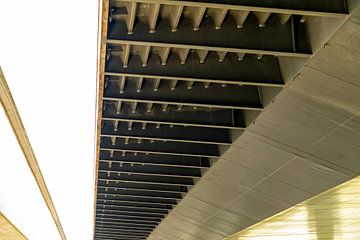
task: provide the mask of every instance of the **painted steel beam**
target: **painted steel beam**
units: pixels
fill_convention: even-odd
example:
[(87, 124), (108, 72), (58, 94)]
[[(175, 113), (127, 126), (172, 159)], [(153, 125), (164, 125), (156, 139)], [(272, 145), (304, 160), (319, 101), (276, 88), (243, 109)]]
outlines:
[(113, 80), (109, 80), (104, 91), (104, 100), (114, 101), (141, 102), (152, 102), (155, 104), (167, 104), (176, 105), (178, 109), (185, 106), (197, 106), (219, 108), (242, 109), (255, 110), (262, 109), (262, 106), (257, 87), (251, 86), (222, 86), (219, 84), (214, 84), (206, 88), (203, 84), (196, 84), (190, 85), (180, 81), (175, 88), (171, 91), (171, 84), (167, 86), (164, 85), (158, 88), (158, 90), (154, 93), (154, 82), (151, 80), (147, 81), (143, 80), (141, 88), (139, 87), (138, 80), (127, 80), (125, 90), (121, 93), (118, 79)]
[(98, 193), (97, 195), (100, 197), (110, 200), (116, 200), (135, 201), (142, 202), (155, 203), (168, 204), (172, 205), (177, 204), (177, 201), (180, 200), (180, 199), (168, 197), (164, 197), (146, 196), (141, 195), (121, 194), (108, 194)]
[(104, 97), (103, 100), (108, 103), (112, 101), (114, 105), (123, 102), (127, 102), (133, 105), (136, 105), (140, 103), (148, 105), (151, 104), (161, 105), (165, 110), (162, 111), (167, 111), (166, 109), (171, 106), (173, 108), (178, 108), (179, 106), (183, 107), (192, 108), (193, 110), (197, 110), (199, 108), (220, 109), (234, 109), (241, 110), (258, 111), (262, 111), (263, 107), (259, 105), (260, 106), (235, 106), (211, 104), (204, 103), (182, 102), (177, 102), (169, 100), (170, 101), (158, 100), (146, 100), (140, 99), (118, 98), (114, 98)]
[[(342, 0), (330, 0), (322, 2), (314, 1), (311, 0), (299, 1), (275, 0), (267, 1), (239, 0), (229, 0), (225, 1), (217, 0), (204, 0), (195, 2), (190, 0), (128, 0), (125, 2), (151, 3), (168, 4), (178, 6), (204, 7), (213, 8), (222, 8), (234, 10), (243, 10), (259, 12), (265, 12), (289, 14), (324, 17), (341, 17), (348, 13), (346, 6), (346, 1)], [(116, 0), (113, 2), (118, 2), (121, 0)]]
[[(118, 237), (102, 236), (95, 236), (95, 240), (126, 240), (130, 239), (126, 237), (127, 238), (122, 237)], [(143, 239), (147, 239), (145, 238), (134, 238), (140, 240)], [(133, 239), (133, 238), (129, 238), (132, 239)]]
[(114, 151), (112, 156), (111, 151), (107, 150), (100, 151), (100, 160), (104, 162), (111, 161), (116, 164), (117, 163), (129, 163), (145, 165), (164, 166), (173, 166), (193, 168), (210, 168), (210, 163), (208, 159), (203, 157), (195, 157), (168, 155), (169, 156), (158, 154), (150, 154), (138, 153), (136, 154), (128, 152), (122, 152)]
[(178, 126), (192, 127), (215, 128), (240, 129), (244, 129), (245, 127), (243, 112), (239, 110), (201, 108), (195, 109), (184, 109), (180, 111), (173, 106), (167, 107), (160, 105), (153, 104), (151, 111), (149, 111), (149, 104), (137, 103), (138, 104), (122, 101), (114, 102), (104, 103), (103, 113), (102, 117), (103, 121), (111, 121), (114, 125), (114, 129), (117, 129), (119, 122), (126, 122), (128, 125), (128, 129), (132, 129), (132, 124), (137, 123), (143, 124), (143, 123), (155, 125), (155, 127), (160, 128), (164, 125), (171, 127)]
[(185, 175), (177, 175), (169, 173), (164, 173), (148, 172), (144, 172), (138, 171), (140, 172), (132, 171), (111, 170), (105, 169), (107, 170), (99, 170), (99, 172), (108, 174), (108, 177), (110, 177), (113, 175), (125, 174), (132, 175), (136, 175), (147, 176), (151, 177), (152, 176), (167, 177), (171, 178), (175, 177), (178, 178), (182, 178), (189, 179), (187, 178), (193, 179), (197, 179), (201, 177), (197, 177)]
[(172, 204), (167, 204), (148, 202), (139, 202), (135, 200), (121, 200), (111, 199), (111, 200), (99, 197), (97, 200), (97, 204), (116, 206), (126, 207), (130, 207), (146, 209), (154, 209), (167, 210), (171, 210), (172, 208)]
[(171, 127), (177, 126), (206, 128), (235, 129), (244, 129), (246, 128), (242, 112), (238, 110), (213, 110), (209, 109), (208, 111), (202, 109), (195, 111), (176, 111), (172, 109), (165, 111), (159, 106), (154, 106), (154, 110), (152, 114), (147, 113), (145, 106), (141, 104), (137, 107), (137, 112), (133, 113), (130, 109), (130, 107), (125, 105), (123, 110), (118, 114), (116, 114), (116, 110), (114, 105), (110, 105), (104, 110), (102, 121), (111, 121), (117, 125), (120, 121), (128, 123), (130, 125), (134, 123), (142, 124), (146, 123), (148, 125), (152, 124), (159, 128), (164, 125)]
[(118, 180), (131, 181), (143, 183), (160, 184), (158, 185), (166, 184), (170, 185), (187, 186), (191, 186), (195, 183), (193, 183), (193, 179), (188, 178), (174, 177), (155, 176), (151, 176), (136, 174), (112, 174), (112, 172), (108, 178), (108, 173), (99, 172), (99, 179), (102, 179), (106, 181), (110, 181), (111, 180), (116, 182)]
[(127, 218), (122, 216), (118, 218), (114, 218), (102, 217), (97, 216), (96, 219), (98, 219), (102, 221), (107, 221), (117, 223), (135, 223), (151, 225), (157, 225), (161, 219), (153, 220), (137, 219)]
[(169, 193), (186, 193), (186, 191), (181, 191), (180, 189), (176, 191), (165, 190), (161, 190), (153, 189), (150, 187), (143, 187), (149, 185), (145, 185), (140, 188), (132, 187), (130, 187), (126, 184), (122, 184), (117, 187), (110, 187), (106, 185), (102, 186), (101, 184), (98, 184), (98, 188), (101, 189), (108, 189), (116, 191), (119, 190), (134, 190), (139, 191), (152, 192)]
[(130, 226), (131, 227), (140, 227), (144, 229), (154, 229), (157, 225), (152, 224), (140, 223), (121, 222), (113, 222), (106, 220), (96, 220), (96, 225), (105, 226), (115, 228), (113, 227), (118, 227), (118, 228)]
[(107, 231), (116, 233), (117, 232), (135, 232), (146, 232), (144, 233), (150, 232), (153, 230), (151, 229), (145, 229), (133, 227), (125, 227), (125, 226), (120, 229), (120, 228), (103, 227), (96, 226), (96, 231)]
[(173, 176), (180, 177), (201, 178), (201, 173), (200, 169), (192, 168), (173, 167), (165, 166), (150, 166), (152, 165), (145, 166), (137, 164), (132, 164), (124, 163), (116, 164), (108, 162), (99, 162), (99, 171), (116, 173), (120, 172), (121, 173), (129, 173), (157, 175)]
[(107, 192), (106, 190), (101, 188), (101, 189), (98, 190), (98, 195), (102, 195), (104, 196), (106, 194), (114, 196), (119, 196), (117, 195), (126, 196), (136, 196), (153, 198), (166, 199), (181, 199), (182, 197), (182, 195), (178, 193), (171, 193), (151, 192), (144, 191), (130, 190), (128, 189), (124, 190), (120, 189), (115, 191), (116, 190), (110, 190), (109, 188)]
[(205, 84), (204, 85), (205, 88), (207, 84), (220, 84), (237, 85), (252, 86), (273, 87), (282, 88), (286, 85), (283, 83), (276, 83), (260, 82), (256, 82), (244, 81), (240, 78), (236, 80), (217, 79), (209, 78), (196, 78), (176, 76), (147, 74), (131, 73), (126, 73), (118, 72), (120, 73), (112, 72), (104, 72), (105, 76), (109, 78), (115, 77), (120, 78), (139, 78), (148, 79), (154, 81), (154, 91), (157, 91), (158, 84), (163, 82), (172, 81), (170, 82), (176, 81), (193, 82)]
[(107, 212), (114, 213), (118, 213), (135, 214), (140, 214), (152, 216), (163, 217), (166, 215), (167, 215), (168, 212), (162, 213), (164, 212), (149, 211), (148, 209), (147, 211), (138, 209), (131, 209), (123, 208), (117, 209), (107, 208), (103, 207), (105, 208), (99, 208), (95, 211), (102, 212), (109, 213)]
[[(169, 50), (176, 48), (177, 49), (190, 49), (190, 51), (203, 51), (222, 52), (233, 53), (241, 55), (244, 54), (267, 55), (279, 56), (290, 57), (310, 57), (312, 53), (301, 53), (289, 51), (282, 51), (262, 50), (260, 46), (255, 49), (249, 49), (233, 47), (204, 45), (188, 44), (175, 43), (163, 42), (155, 42), (152, 38), (147, 41), (139, 40), (135, 37), (130, 35), (130, 37), (121, 35), (119, 39), (107, 39), (106, 42), (109, 46), (116, 45), (131, 45), (154, 48), (155, 50), (162, 49), (170, 48)], [(202, 61), (201, 56), (198, 56), (200, 61)], [(205, 62), (206, 58), (203, 61)]]
[(128, 238), (128, 237), (132, 238), (132, 237), (137, 239), (141, 238), (145, 238), (150, 234), (148, 233), (135, 233), (137, 232), (131, 233), (126, 232), (118, 233), (112, 233), (108, 232), (96, 231), (95, 234), (97, 236), (114, 237), (118, 238), (119, 237), (123, 237)]
[(108, 234), (112, 234), (118, 236), (124, 234), (136, 235), (137, 234), (144, 235), (148, 235), (152, 232), (150, 231), (134, 231), (136, 230), (130, 231), (113, 231), (105, 229), (95, 229), (95, 233), (97, 233), (102, 234), (100, 233)]
[(152, 208), (145, 207), (131, 206), (126, 206), (110, 204), (103, 204), (100, 202), (97, 203), (98, 209), (114, 210), (115, 211), (119, 210), (122, 211), (137, 212), (152, 213), (156, 213), (165, 215), (168, 214), (169, 210), (170, 209)]
[(110, 57), (106, 65), (106, 72), (115, 73), (141, 74), (157, 76), (163, 76), (198, 79), (215, 79), (231, 81), (239, 84), (237, 81), (262, 84), (272, 84), (283, 85), (284, 83), (282, 79), (277, 58), (272, 56), (264, 56), (260, 59), (255, 55), (246, 55), (240, 62), (238, 55), (230, 53), (223, 59), (219, 59), (218, 54), (212, 53), (208, 54), (206, 62), (200, 63), (198, 58), (194, 53), (190, 53), (187, 61), (182, 64), (177, 55), (171, 54), (168, 59), (166, 66), (162, 65), (155, 54), (150, 56), (146, 67), (142, 67), (142, 62), (139, 56), (131, 54), (128, 65), (124, 65), (123, 59), (116, 55)]
[(96, 237), (100, 237), (101, 239), (105, 238), (106, 239), (111, 238), (118, 239), (122, 240), (123, 239), (129, 240), (127, 239), (136, 239), (134, 240), (141, 239), (146, 239), (146, 238), (148, 234), (140, 233), (120, 233), (122, 234), (106, 233), (96, 232), (95, 235)]
[(129, 228), (130, 227), (137, 228), (148, 229), (152, 229), (156, 227), (156, 225), (143, 224), (139, 223), (120, 223), (122, 222), (115, 223), (110, 221), (100, 220), (96, 220), (95, 222), (97, 227), (105, 227), (118, 228), (125, 227)]
[[(171, 25), (167, 19), (159, 19), (155, 32), (148, 35), (148, 27), (146, 23), (138, 21), (134, 29), (133, 34), (127, 34), (127, 25), (125, 21), (115, 20), (109, 23), (109, 27), (107, 40), (118, 40), (138, 42), (161, 43), (168, 43), (184, 45), (190, 46), (206, 46), (202, 49), (209, 49), (209, 47), (218, 48), (230, 48), (235, 50), (228, 53), (235, 54), (239, 52), (274, 55), (278, 52), (282, 55), (286, 55), (297, 56), (296, 53), (301, 54), (311, 54), (310, 46), (305, 42), (307, 38), (300, 36), (294, 36), (293, 33), (294, 28), (301, 28), (306, 29), (306, 24), (302, 23), (299, 18), (292, 18), (284, 23), (279, 17), (274, 14), (267, 14), (267, 18), (263, 20), (259, 16), (260, 12), (251, 13), (247, 11), (246, 20), (239, 20), (239, 12), (229, 12), (228, 17), (224, 19), (220, 29), (215, 29), (212, 17), (203, 18), (200, 27), (195, 27), (201, 30), (194, 30), (194, 23), (191, 19), (184, 17), (179, 24), (176, 31), (171, 31)], [(302, 42), (303, 48), (296, 48), (294, 44), (292, 44)]]
[(171, 152), (166, 151), (162, 150), (158, 151), (158, 150), (145, 149), (135, 148), (123, 148), (119, 149), (113, 148), (102, 148), (99, 150), (104, 151), (112, 151), (127, 152), (132, 153), (136, 155), (139, 153), (146, 154), (154, 154), (172, 156), (176, 156), (195, 157), (205, 157), (212, 158), (216, 158), (220, 157), (216, 155), (207, 155), (203, 153), (202, 154), (194, 153), (196, 154), (191, 153), (187, 153)]
[(102, 231), (117, 232), (128, 232), (126, 231), (132, 232), (136, 232), (134, 231), (141, 232), (150, 232), (154, 229), (152, 228), (145, 228), (133, 226), (129, 226), (113, 227), (109, 227), (98, 224), (95, 228), (96, 231)]
[(122, 189), (120, 188), (129, 189), (138, 189), (142, 191), (151, 191), (166, 192), (181, 193), (185, 193), (187, 192), (187, 188), (183, 186), (172, 185), (168, 185), (164, 184), (163, 185), (157, 184), (143, 183), (139, 182), (139, 183), (123, 180), (110, 181), (99, 179), (98, 181), (98, 185), (102, 188), (106, 187), (111, 188), (115, 188)]
[[(110, 178), (106, 178), (105, 174), (101, 174), (103, 175), (98, 179), (107, 183), (108, 182), (114, 182), (118, 183), (122, 181), (124, 181), (132, 183), (137, 183), (155, 185), (176, 186), (182, 186), (186, 187), (194, 185), (193, 184), (193, 182), (188, 182), (189, 179), (183, 178), (179, 178), (175, 180), (173, 176), (171, 179), (173, 181), (165, 181), (162, 177), (154, 176), (153, 177), (149, 179), (148, 176), (140, 175), (139, 175), (119, 174), (118, 175), (116, 179)], [(186, 181), (180, 181), (180, 179), (184, 180)]]
[(169, 155), (174, 155), (202, 157), (219, 157), (219, 152), (217, 146), (212, 144), (181, 143), (175, 142), (163, 142), (158, 141), (156, 142), (146, 141), (142, 141), (140, 144), (136, 141), (128, 139), (121, 141), (116, 140), (114, 144), (112, 141), (107, 138), (101, 138), (101, 150), (105, 150), (110, 151), (110, 150), (119, 151), (136, 152), (160, 154)]
[[(118, 238), (110, 237), (101, 236), (99, 237), (100, 236), (95, 236), (95, 239), (93, 240), (128, 240), (128, 238), (122, 238), (116, 237)], [(138, 238), (138, 240), (145, 239), (147, 238)]]
[(116, 232), (118, 233), (110, 232), (96, 231), (95, 234), (98, 235), (104, 236), (125, 237), (145, 237), (149, 235), (149, 233), (139, 232)]
[(227, 129), (215, 129), (192, 127), (174, 126), (170, 127), (169, 125), (159, 126), (158, 127), (154, 124), (132, 123), (131, 128), (129, 128), (128, 122), (119, 122), (116, 131), (114, 127), (114, 121), (103, 121), (103, 124), (101, 132), (101, 136), (111, 137), (115, 136), (119, 138), (130, 138), (151, 140), (158, 141), (176, 141), (180, 142), (201, 143), (212, 144), (227, 145), (231, 145), (230, 135)]
[(125, 236), (111, 236), (107, 235), (95, 234), (96, 240), (126, 240), (132, 239), (137, 240), (145, 239), (144, 240), (148, 237), (146, 236), (131, 236), (133, 237)]
[(164, 217), (162, 216), (151, 216), (143, 214), (125, 213), (119, 213), (111, 212), (113, 213), (106, 212), (102, 212), (98, 210), (97, 212), (96, 210), (96, 216), (102, 218), (114, 218), (115, 220), (128, 219), (130, 220), (134, 219), (150, 221), (158, 221), (162, 219)]
[(131, 238), (127, 237), (121, 237), (105, 236), (101, 236), (103, 235), (97, 236), (95, 234), (95, 240), (122, 240), (137, 239), (135, 240), (147, 239), (144, 237), (145, 238), (141, 237), (140, 238), (138, 237)]

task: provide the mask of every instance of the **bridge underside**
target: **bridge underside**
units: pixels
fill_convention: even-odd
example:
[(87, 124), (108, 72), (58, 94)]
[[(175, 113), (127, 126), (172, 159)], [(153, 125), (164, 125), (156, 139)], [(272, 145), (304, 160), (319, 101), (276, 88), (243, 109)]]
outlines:
[(358, 156), (359, 122), (357, 115), (359, 111), (358, 53), (356, 47), (359, 27), (355, 13), (355, 4), (339, 0), (323, 1), (225, 1), (205, 1), (199, 2), (162, 0), (104, 1), (103, 30), (100, 67), (101, 71), (99, 99), (98, 166), (95, 239), (222, 239), (359, 174), (360, 168), (355, 156)]

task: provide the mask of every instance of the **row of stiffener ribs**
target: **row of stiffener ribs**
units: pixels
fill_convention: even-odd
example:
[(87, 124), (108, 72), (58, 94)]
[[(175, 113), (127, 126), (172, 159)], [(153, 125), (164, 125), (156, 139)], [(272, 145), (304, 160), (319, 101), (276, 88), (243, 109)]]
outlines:
[(291, 10), (276, 8), (265, 11), (252, 2), (253, 6), (248, 8), (237, 5), (206, 4), (183, 1), (111, 1), (109, 11), (103, 105), (97, 194), (95, 239), (145, 239), (162, 220), (176, 205), (203, 174), (220, 155), (219, 146), (231, 145), (230, 130), (243, 131), (254, 118), (263, 109), (262, 94), (270, 89), (281, 89), (284, 85), (278, 61), (279, 57), (309, 57), (311, 53), (306, 37), (305, 16), (335, 16), (344, 13), (345, 9), (335, 9), (338, 1), (329, 1), (326, 12), (319, 11), (315, 3), (308, 3), (307, 10), (301, 9), (301, 4), (295, 3), (297, 10)]

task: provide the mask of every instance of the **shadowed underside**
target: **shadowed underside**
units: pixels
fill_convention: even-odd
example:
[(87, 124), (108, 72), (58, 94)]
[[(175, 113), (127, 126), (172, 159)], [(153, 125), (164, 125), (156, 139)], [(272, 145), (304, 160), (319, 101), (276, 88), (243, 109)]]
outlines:
[[(194, 229), (201, 221), (189, 222), (175, 207), (184, 197), (190, 199), (208, 177), (207, 170), (223, 164), (222, 154), (233, 147), (235, 140), (248, 132), (249, 128), (264, 111), (265, 107), (287, 86), (288, 80), (284, 73), (284, 62), (306, 62), (312, 54), (306, 19), (343, 18), (347, 13), (346, 4), (341, 0), (323, 1), (267, 1), (226, 1), (205, 1), (199, 2), (162, 0), (116, 1), (104, 2), (104, 7), (100, 89), (101, 113), (99, 117), (98, 168), (96, 208), (95, 239), (145, 239), (152, 233), (154, 239), (219, 239), (261, 219), (244, 216), (248, 224), (235, 223), (231, 231), (217, 231), (216, 226), (204, 236), (203, 231)], [(169, 222), (169, 216), (179, 213), (173, 221), (179, 230), (159, 228), (154, 231), (160, 222)], [(243, 178), (230, 170), (217, 176), (233, 175), (237, 182)], [(196, 215), (196, 209), (204, 203), (195, 200), (189, 206)], [(237, 186), (232, 186), (235, 193), (248, 184), (244, 181)], [(203, 190), (212, 198), (210, 185), (204, 186)], [(229, 181), (223, 186), (232, 187)], [(185, 199), (181, 203), (188, 204), (189, 200)], [(220, 204), (211, 204), (210, 209)]]

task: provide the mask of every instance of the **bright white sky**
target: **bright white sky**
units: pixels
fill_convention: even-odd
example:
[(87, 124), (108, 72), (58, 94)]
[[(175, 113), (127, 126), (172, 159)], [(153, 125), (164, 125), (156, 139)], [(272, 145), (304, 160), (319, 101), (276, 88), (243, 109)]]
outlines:
[[(98, 0), (64, 0), (60, 1), (38, 0), (2, 0), (0, 4), (0, 63), (18, 108), (33, 148), (67, 236), (68, 240), (92, 240), (94, 183), (94, 158), (96, 90), (97, 23), (98, 17)], [(8, 177), (13, 177), (6, 185), (0, 185), (0, 208), (10, 220), (20, 224), (20, 228), (30, 240), (56, 240), (53, 227), (47, 225), (49, 221), (44, 204), (34, 202), (40, 199), (25, 167), (26, 163), (21, 155), (12, 153), (14, 148), (4, 151), (9, 141), (3, 138), (0, 142), (0, 183)], [(17, 187), (21, 187), (18, 192), (25, 190), (21, 198), (10, 190), (13, 183)], [(3, 130), (6, 125), (2, 119), (1, 134), (4, 138)], [(11, 173), (4, 174), (7, 167), (11, 167)]]
[(42, 239), (61, 240), (51, 216), (44, 202), (40, 191), (22, 153), (19, 145), (3, 110), (0, 106), (0, 188), (0, 211), (24, 234), (30, 239)]

